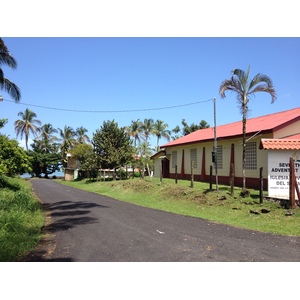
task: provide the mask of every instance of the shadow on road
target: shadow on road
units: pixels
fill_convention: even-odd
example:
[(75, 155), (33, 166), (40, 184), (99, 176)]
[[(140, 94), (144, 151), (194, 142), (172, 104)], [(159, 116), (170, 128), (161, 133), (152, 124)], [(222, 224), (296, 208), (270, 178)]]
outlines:
[(105, 206), (98, 204), (86, 202), (79, 202), (63, 201), (59, 201), (61, 202), (56, 202), (52, 204), (43, 204), (44, 210), (49, 213), (52, 218), (52, 223), (51, 221), (49, 225), (45, 226), (45, 230), (51, 233), (54, 233), (58, 231), (71, 229), (76, 226), (81, 225), (95, 223), (97, 219), (87, 216), (83, 216), (88, 214), (92, 208), (96, 207), (103, 208), (108, 208)]
[(54, 259), (52, 257), (57, 243), (56, 234), (61, 231), (68, 230), (77, 226), (96, 223), (98, 219), (87, 216), (90, 213), (91, 209), (96, 207), (101, 208), (108, 208), (108, 206), (87, 202), (58, 201), (60, 202), (51, 203), (45, 203), (41, 204), (46, 215), (46, 222), (43, 228), (43, 237), (38, 247), (34, 251), (30, 253), (23, 259), (20, 261), (27, 262), (69, 262), (74, 261), (69, 257)]

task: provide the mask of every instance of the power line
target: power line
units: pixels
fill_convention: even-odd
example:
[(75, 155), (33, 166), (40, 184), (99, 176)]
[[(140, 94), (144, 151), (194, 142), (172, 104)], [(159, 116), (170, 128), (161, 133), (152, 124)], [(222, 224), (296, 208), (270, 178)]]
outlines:
[(214, 99), (209, 99), (207, 100), (194, 102), (185, 104), (170, 106), (155, 108), (136, 109), (120, 110), (81, 110), (62, 108), (50, 107), (37, 105), (26, 103), (16, 102), (12, 100), (4, 99), (3, 98), (4, 101), (11, 102), (18, 104), (35, 107), (46, 109), (56, 110), (72, 112), (91, 113), (127, 113), (131, 112), (148, 111), (153, 111), (171, 109), (188, 106), (194, 105), (211, 101)]

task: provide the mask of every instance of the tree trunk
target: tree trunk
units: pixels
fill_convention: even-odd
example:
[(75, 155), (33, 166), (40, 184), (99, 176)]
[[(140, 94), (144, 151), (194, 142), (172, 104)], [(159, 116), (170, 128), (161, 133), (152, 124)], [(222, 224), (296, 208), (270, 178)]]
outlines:
[(150, 175), (150, 170), (148, 162), (146, 165), (148, 174), (149, 177)]
[(246, 170), (245, 172), (246, 164), (246, 122), (247, 104), (247, 100), (244, 95), (243, 112), (243, 121), (242, 119), (243, 125), (243, 139), (242, 160), (242, 167), (243, 185), (243, 191), (246, 191)]

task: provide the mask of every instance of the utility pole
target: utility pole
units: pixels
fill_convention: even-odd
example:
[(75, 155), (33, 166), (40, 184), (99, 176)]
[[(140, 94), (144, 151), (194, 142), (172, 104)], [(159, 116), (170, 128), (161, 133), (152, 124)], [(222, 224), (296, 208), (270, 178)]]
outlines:
[(214, 150), (215, 162), (215, 167), (216, 183), (216, 189), (218, 192), (218, 177), (217, 160), (217, 145), (216, 128), (216, 98), (214, 98), (214, 148), (213, 152)]

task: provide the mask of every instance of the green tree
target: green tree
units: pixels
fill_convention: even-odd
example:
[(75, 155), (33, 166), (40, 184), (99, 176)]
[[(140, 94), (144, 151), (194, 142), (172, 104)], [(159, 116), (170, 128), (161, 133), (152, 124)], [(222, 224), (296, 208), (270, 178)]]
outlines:
[(2, 65), (6, 65), (12, 69), (16, 69), (17, 67), (17, 63), (14, 57), (11, 55), (2, 38), (0, 38), (0, 89), (5, 91), (16, 101), (14, 102), (19, 102), (21, 97), (21, 93), (19, 87), (8, 79), (6, 78), (2, 69)]
[(49, 175), (55, 172), (60, 170), (61, 164), (61, 155), (59, 151), (59, 144), (56, 142), (57, 138), (51, 134), (57, 131), (52, 128), (51, 124), (45, 124), (42, 128), (42, 133), (39, 137), (39, 139), (35, 139), (31, 145), (32, 150), (28, 152), (32, 160), (32, 176), (40, 177), (43, 173), (47, 179)]
[[(88, 157), (86, 157), (81, 165), (81, 170), (85, 171), (90, 179), (93, 178), (97, 177), (98, 173), (99, 168), (100, 170), (100, 165), (101, 165), (99, 157), (96, 153), (92, 152)], [(89, 146), (93, 147), (90, 145), (89, 145)]]
[(137, 142), (140, 143), (142, 136), (143, 130), (142, 126), (142, 122), (138, 119), (134, 121), (132, 119), (131, 124), (131, 125), (127, 127), (126, 126), (126, 131), (128, 135), (132, 138), (133, 138), (134, 142), (134, 146), (136, 147), (137, 146)]
[(25, 135), (25, 141), (27, 152), (28, 150), (28, 141), (30, 133), (32, 133), (35, 138), (40, 131), (40, 127), (36, 125), (41, 125), (41, 121), (35, 118), (38, 116), (32, 111), (27, 108), (26, 108), (25, 112), (19, 112), (17, 116), (21, 116), (21, 119), (15, 121), (14, 126), (15, 124), (15, 130), (18, 138), (19, 134), (21, 138), (21, 140), (23, 139), (23, 135)]
[(58, 130), (53, 127), (51, 123), (47, 123), (41, 126), (41, 131), (40, 138), (42, 138), (44, 140), (52, 141), (57, 140), (57, 137), (53, 134), (58, 133)]
[(71, 155), (76, 158), (76, 159), (82, 166), (84, 163), (88, 158), (89, 157), (93, 155), (93, 146), (89, 144), (82, 143), (75, 146), (71, 151)]
[(142, 177), (143, 179), (144, 177), (144, 171), (146, 166), (148, 174), (150, 177), (151, 170), (153, 167), (154, 162), (150, 158), (152, 154), (151, 148), (149, 142), (143, 141), (145, 142), (140, 143), (138, 147), (137, 148), (137, 154), (139, 159), (135, 161), (137, 162), (137, 164), (140, 169)]
[(38, 146), (39, 149), (46, 153), (53, 152), (54, 150), (58, 151), (57, 146), (59, 144), (55, 143), (58, 141), (58, 138), (53, 134), (58, 133), (58, 130), (54, 128), (53, 128), (52, 124), (48, 123), (42, 126), (40, 131), (41, 133), (38, 140), (35, 141), (35, 142)]
[(92, 144), (94, 148), (94, 152), (99, 156), (101, 167), (106, 168), (114, 169), (114, 172), (118, 166), (123, 166), (132, 159), (133, 151), (132, 141), (126, 132), (125, 127), (118, 128), (118, 123), (114, 121), (104, 121), (102, 126), (93, 135)]
[(258, 73), (258, 74), (254, 76), (252, 80), (249, 79), (250, 67), (249, 65), (247, 72), (240, 69), (234, 69), (232, 72), (232, 77), (223, 81), (220, 86), (219, 91), (221, 98), (225, 98), (226, 97), (225, 93), (228, 91), (234, 91), (237, 95), (237, 99), (242, 115), (242, 127), (243, 141), (242, 162), (243, 184), (243, 191), (246, 192), (246, 176), (245, 172), (246, 158), (246, 126), (248, 107), (248, 103), (251, 97), (255, 95), (255, 93), (260, 92), (265, 92), (271, 95), (271, 104), (275, 101), (277, 97), (276, 91), (273, 85), (271, 78), (266, 75)]
[(63, 129), (59, 128), (58, 129), (60, 137), (61, 144), (60, 149), (61, 147), (61, 156), (63, 164), (63, 168), (67, 166), (67, 153), (76, 145), (75, 132), (73, 128), (69, 126), (65, 125)]
[(4, 127), (7, 123), (8, 121), (8, 119), (0, 119), (0, 129)]
[(21, 175), (25, 173), (30, 173), (32, 169), (31, 168), (31, 162), (29, 157), (24, 149), (17, 144), (19, 143), (15, 140), (12, 140), (7, 137), (3, 135), (0, 135), (0, 174), (6, 175), (11, 177), (17, 175)]
[(151, 118), (147, 119), (147, 117), (141, 125), (142, 130), (143, 132), (143, 136), (146, 142), (148, 142), (150, 135), (154, 134), (154, 120)]
[(202, 129), (209, 128), (210, 126), (205, 120), (201, 120), (199, 124), (192, 123), (191, 125), (188, 125), (184, 118), (181, 123), (182, 124), (182, 128), (181, 129), (178, 125), (171, 131), (175, 133), (175, 136), (171, 137), (174, 139), (178, 139), (178, 138), (189, 134), (200, 129)]
[(30, 172), (32, 176), (40, 177), (42, 173), (46, 177), (44, 178), (48, 178), (50, 174), (52, 174), (60, 170), (61, 164), (61, 157), (60, 153), (51, 152), (45, 153), (37, 151), (32, 150), (28, 150), (28, 154), (31, 158), (32, 162), (32, 171)]
[(78, 127), (75, 132), (75, 136), (77, 137), (77, 141), (80, 145), (81, 144), (85, 143), (90, 142), (90, 139), (88, 135), (87, 134), (88, 130), (82, 126), (80, 127)]
[(157, 120), (153, 125), (153, 134), (156, 135), (157, 139), (156, 147), (156, 151), (159, 151), (159, 141), (162, 137), (167, 139), (167, 141), (171, 141), (170, 140), (171, 131), (166, 128), (168, 128), (168, 124), (164, 123), (165, 122), (161, 120)]

